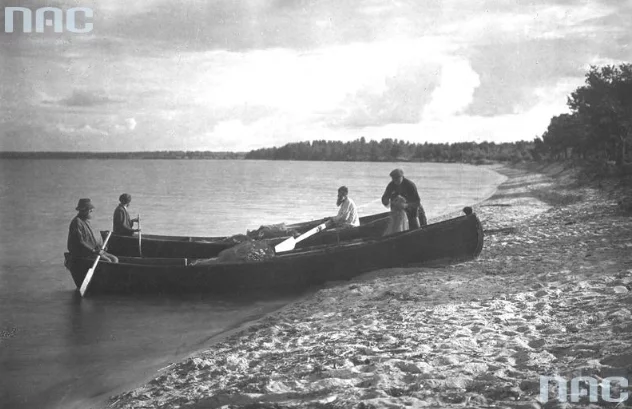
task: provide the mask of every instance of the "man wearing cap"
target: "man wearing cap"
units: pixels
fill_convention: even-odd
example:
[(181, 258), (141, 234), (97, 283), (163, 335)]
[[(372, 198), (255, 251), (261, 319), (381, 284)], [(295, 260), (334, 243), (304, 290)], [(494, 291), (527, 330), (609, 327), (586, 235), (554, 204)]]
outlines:
[(72, 256), (79, 258), (93, 258), (99, 255), (106, 261), (117, 263), (119, 258), (108, 253), (101, 249), (103, 245), (103, 240), (100, 234), (95, 234), (90, 222), (94, 208), (89, 198), (80, 198), (76, 209), (78, 212), (77, 216), (72, 220), (70, 224), (67, 244), (68, 250)]
[(338, 190), (337, 206), (340, 207), (338, 214), (330, 219), (327, 224), (331, 224), (335, 227), (355, 227), (360, 225), (357, 208), (353, 200), (348, 197), (348, 188), (345, 186), (341, 186)]
[(138, 218), (132, 219), (130, 217), (127, 208), (131, 202), (131, 195), (124, 193), (119, 196), (120, 203), (116, 208), (113, 215), (113, 233), (119, 235), (132, 236), (134, 232), (139, 232), (141, 229), (133, 229), (133, 223), (138, 222)]
[(387, 186), (382, 198), (383, 205), (388, 207), (391, 201), (398, 196), (402, 197), (406, 200), (405, 209), (408, 219), (410, 229), (416, 229), (427, 224), (425, 212), (420, 202), (420, 198), (415, 184), (404, 176), (403, 169), (394, 169), (390, 174), (392, 180)]

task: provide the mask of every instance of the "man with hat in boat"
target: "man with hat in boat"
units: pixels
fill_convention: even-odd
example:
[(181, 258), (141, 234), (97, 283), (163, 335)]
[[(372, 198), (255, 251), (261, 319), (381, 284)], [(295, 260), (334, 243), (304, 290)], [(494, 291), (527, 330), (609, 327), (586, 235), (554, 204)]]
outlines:
[(381, 200), (384, 206), (389, 206), (392, 200), (400, 196), (405, 199), (406, 203), (403, 206), (407, 214), (409, 227), (411, 230), (427, 225), (427, 221), (425, 212), (420, 202), (420, 198), (415, 184), (404, 176), (403, 170), (398, 168), (393, 170), (390, 174), (392, 180), (387, 186)]
[(110, 262), (117, 263), (119, 258), (102, 250), (103, 242), (101, 235), (98, 231), (95, 233), (91, 225), (92, 214), (95, 208), (88, 197), (80, 199), (76, 208), (78, 212), (77, 216), (72, 220), (70, 224), (67, 244), (68, 250), (73, 257), (78, 258), (96, 258), (99, 254), (103, 260)]
[(140, 232), (140, 229), (133, 229), (133, 223), (138, 222), (138, 218), (132, 219), (130, 217), (127, 208), (132, 201), (131, 195), (124, 193), (119, 196), (119, 204), (116, 208), (113, 215), (113, 233), (118, 235), (133, 236), (133, 232)]

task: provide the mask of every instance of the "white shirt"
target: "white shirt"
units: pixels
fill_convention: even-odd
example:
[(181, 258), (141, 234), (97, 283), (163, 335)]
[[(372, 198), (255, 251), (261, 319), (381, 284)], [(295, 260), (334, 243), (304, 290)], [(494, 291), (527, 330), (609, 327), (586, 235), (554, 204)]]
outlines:
[(340, 206), (337, 216), (333, 217), (334, 222), (339, 225), (343, 225), (360, 226), (360, 224), (356, 204), (349, 198), (347, 196)]

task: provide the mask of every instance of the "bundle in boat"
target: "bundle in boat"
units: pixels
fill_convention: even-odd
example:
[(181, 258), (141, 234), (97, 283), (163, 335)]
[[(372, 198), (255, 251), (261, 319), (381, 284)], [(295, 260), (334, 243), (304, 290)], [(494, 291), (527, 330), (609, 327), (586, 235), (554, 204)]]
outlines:
[(201, 259), (193, 261), (190, 265), (205, 265), (227, 262), (261, 261), (273, 258), (275, 254), (274, 247), (266, 240), (257, 241), (249, 240), (236, 245), (235, 246), (224, 250), (219, 253), (218, 257), (207, 259)]
[(235, 234), (235, 235), (227, 237), (220, 241), (226, 243), (231, 244), (236, 244), (245, 242), (251, 240), (251, 238), (246, 235), (242, 234)]
[(285, 223), (279, 223), (281, 224), (264, 225), (260, 226), (257, 230), (247, 231), (247, 236), (253, 239), (258, 240), (269, 238), (275, 238), (291, 236), (295, 237), (299, 235), (299, 234), (296, 230), (285, 225)]
[(260, 241), (247, 241), (225, 250), (220, 253), (217, 258), (219, 262), (251, 261), (262, 261), (274, 257), (275, 253), (273, 247), (265, 240)]

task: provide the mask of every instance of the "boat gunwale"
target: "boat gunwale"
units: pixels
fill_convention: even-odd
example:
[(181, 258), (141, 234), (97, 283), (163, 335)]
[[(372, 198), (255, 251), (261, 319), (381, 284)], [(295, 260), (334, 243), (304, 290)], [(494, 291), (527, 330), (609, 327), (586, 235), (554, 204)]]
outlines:
[[(147, 234), (143, 233), (143, 239), (148, 240), (162, 242), (187, 243), (216, 244), (224, 244), (234, 236), (178, 236), (154, 234)], [(313, 225), (318, 225), (329, 218), (324, 218), (315, 220), (284, 225), (287, 229), (308, 229)], [(389, 217), (389, 212), (382, 212), (361, 217), (360, 220), (362, 223), (362, 219), (369, 220), (367, 224), (361, 224), (359, 227), (365, 226), (373, 222)], [(137, 235), (128, 236), (126, 235), (112, 234), (118, 238), (129, 238), (130, 240), (139, 238)], [(106, 231), (101, 231), (101, 234), (107, 234)]]

